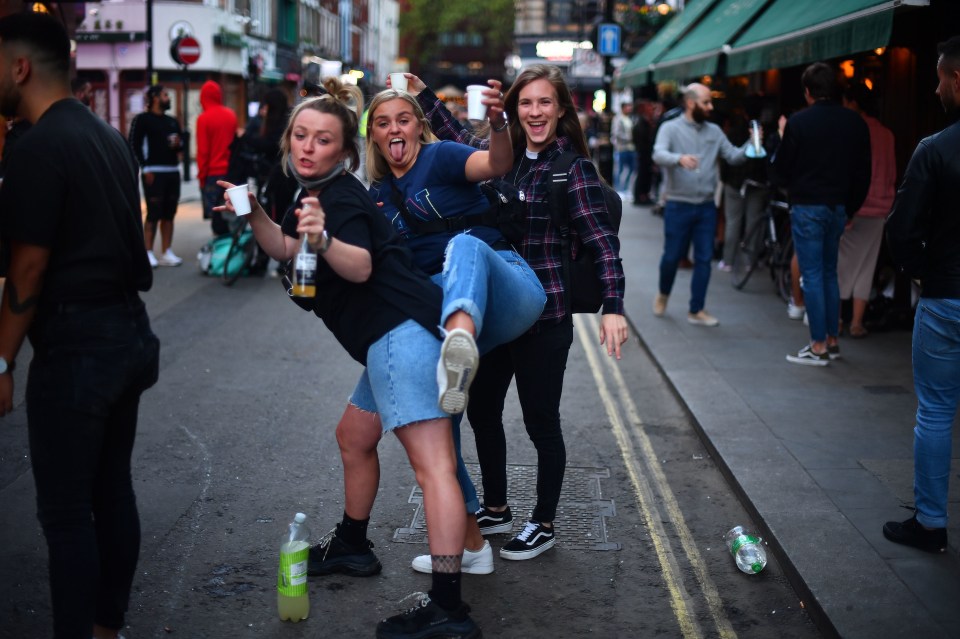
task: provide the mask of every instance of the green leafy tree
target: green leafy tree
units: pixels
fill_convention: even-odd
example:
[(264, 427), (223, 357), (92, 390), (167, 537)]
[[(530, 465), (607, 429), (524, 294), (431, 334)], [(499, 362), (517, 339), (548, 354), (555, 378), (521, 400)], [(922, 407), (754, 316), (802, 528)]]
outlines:
[(485, 48), (491, 51), (506, 51), (512, 46), (515, 14), (514, 0), (485, 0), (481, 2), (458, 0), (410, 0), (410, 9), (400, 16), (400, 37), (416, 50), (403, 51), (418, 68), (428, 67), (436, 60), (441, 49), (440, 34), (459, 32), (473, 34), (479, 33), (483, 38)]

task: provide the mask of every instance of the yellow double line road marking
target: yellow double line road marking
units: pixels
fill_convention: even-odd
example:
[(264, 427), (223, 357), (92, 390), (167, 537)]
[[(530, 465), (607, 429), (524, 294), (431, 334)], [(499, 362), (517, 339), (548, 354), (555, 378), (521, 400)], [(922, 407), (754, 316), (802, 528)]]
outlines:
[[(691, 611), (692, 598), (683, 583), (677, 559), (663, 525), (664, 519), (668, 519), (676, 531), (685, 555), (696, 577), (719, 636), (724, 639), (733, 639), (737, 636), (723, 610), (722, 602), (673, 493), (661, 468), (650, 440), (645, 434), (642, 421), (615, 360), (606, 356), (605, 347), (598, 345), (598, 316), (580, 315), (576, 327), (579, 340), (585, 353), (606, 411), (626, 469), (633, 485), (638, 505), (646, 522), (670, 597), (671, 606), (684, 638), (702, 638), (705, 634)], [(608, 386), (608, 379), (613, 381), (617, 396), (616, 401)], [(655, 495), (659, 495), (666, 517), (658, 507)], [(639, 459), (634, 442), (639, 446)]]

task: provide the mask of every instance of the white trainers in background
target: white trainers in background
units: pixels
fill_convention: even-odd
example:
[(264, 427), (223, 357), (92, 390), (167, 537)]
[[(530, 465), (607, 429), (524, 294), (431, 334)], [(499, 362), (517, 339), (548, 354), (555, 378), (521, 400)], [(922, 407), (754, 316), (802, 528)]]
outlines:
[(795, 305), (792, 300), (788, 303), (787, 312), (789, 319), (794, 320), (801, 320), (805, 313), (805, 307), (796, 305)]
[[(468, 549), (464, 549), (461, 566), (461, 572), (468, 574), (490, 574), (494, 572), (494, 565), (492, 549), (489, 542), (485, 540), (482, 548), (477, 551), (472, 551)], [(428, 554), (415, 557), (412, 562), (412, 567), (415, 571), (428, 574), (432, 573), (432, 562), (431, 555)]]
[(161, 257), (157, 259), (157, 264), (164, 266), (178, 266), (182, 264), (183, 260), (179, 257), (174, 254), (171, 249), (167, 249), (167, 250)]
[(147, 250), (147, 255), (149, 263), (152, 268), (157, 268), (159, 263), (153, 251)]
[(688, 313), (688, 321), (690, 324), (710, 327), (714, 327), (719, 325), (719, 320), (703, 310), (701, 310), (696, 313)]

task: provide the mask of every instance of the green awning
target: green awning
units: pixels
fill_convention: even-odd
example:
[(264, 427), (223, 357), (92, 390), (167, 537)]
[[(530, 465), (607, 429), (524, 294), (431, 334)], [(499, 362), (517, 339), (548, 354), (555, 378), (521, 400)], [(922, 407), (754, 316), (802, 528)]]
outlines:
[(647, 43), (638, 53), (621, 68), (618, 81), (619, 87), (637, 86), (645, 84), (647, 79), (647, 74), (652, 64), (664, 54), (670, 46), (677, 42), (706, 11), (715, 4), (717, 0), (691, 0), (686, 3), (685, 9), (664, 25)]
[(768, 0), (721, 0), (709, 13), (674, 46), (654, 64), (654, 81), (673, 79), (678, 80), (715, 73), (720, 55), (758, 11), (766, 4)]
[(812, 2), (799, 2), (795, 0), (777, 0), (760, 17), (756, 22), (739, 37), (728, 54), (727, 74), (735, 75), (768, 69), (788, 67), (860, 52), (887, 45), (891, 35), (894, 8), (902, 4), (921, 4), (907, 0), (835, 0)]

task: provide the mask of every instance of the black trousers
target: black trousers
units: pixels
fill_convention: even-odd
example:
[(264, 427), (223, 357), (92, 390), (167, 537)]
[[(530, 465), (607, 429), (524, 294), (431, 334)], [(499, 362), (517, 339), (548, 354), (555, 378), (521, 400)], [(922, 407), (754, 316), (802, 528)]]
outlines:
[(35, 353), (29, 369), (26, 395), (30, 454), (37, 492), (38, 516), (47, 542), (54, 629), (56, 639), (89, 639), (94, 622), (109, 628), (122, 628), (139, 553), (140, 527), (130, 469), (141, 393), (157, 381), (160, 343), (151, 330), (144, 306), (134, 295), (129, 300), (105, 305), (72, 305), (41, 311), (29, 335)]
[(527, 433), (537, 452), (537, 503), (531, 518), (536, 522), (554, 522), (565, 470), (566, 452), (561, 427), (559, 408), (567, 359), (573, 338), (572, 321), (569, 315), (559, 324), (540, 328), (538, 332), (528, 333), (514, 341), (496, 348), (482, 357), (477, 375), (471, 387), (467, 415), (474, 432), (481, 471), (485, 505), (500, 506), (507, 504), (507, 448), (502, 416), (505, 399), (511, 381), (515, 376), (519, 400)]

